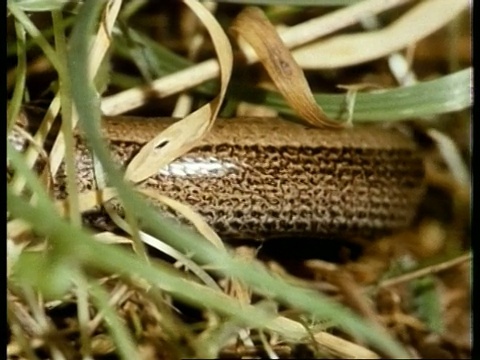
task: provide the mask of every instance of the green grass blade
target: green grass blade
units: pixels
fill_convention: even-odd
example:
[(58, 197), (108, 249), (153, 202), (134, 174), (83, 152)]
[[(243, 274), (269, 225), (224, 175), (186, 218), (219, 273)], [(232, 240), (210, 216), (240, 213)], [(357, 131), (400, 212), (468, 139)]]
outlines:
[[(368, 93), (357, 93), (354, 109), (353, 118), (355, 122), (384, 121), (390, 121), (432, 116), (465, 109), (472, 105), (471, 86), (471, 67), (434, 80), (422, 82), (411, 86), (379, 91)], [(278, 93), (261, 89), (256, 89), (238, 84), (232, 87), (232, 96), (239, 100), (270, 106), (278, 110), (281, 114), (294, 115), (294, 113)], [(341, 120), (346, 120), (346, 95), (320, 94), (314, 94), (317, 102), (329, 116)]]

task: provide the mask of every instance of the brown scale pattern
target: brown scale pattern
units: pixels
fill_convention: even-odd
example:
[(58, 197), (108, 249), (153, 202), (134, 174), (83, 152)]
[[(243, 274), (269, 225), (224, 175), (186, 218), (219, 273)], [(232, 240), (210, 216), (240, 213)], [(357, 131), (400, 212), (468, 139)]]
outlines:
[[(253, 133), (243, 138), (221, 140), (223, 123), (196, 148), (170, 165), (166, 170), (148, 180), (141, 186), (159, 189), (161, 193), (191, 204), (216, 230), (223, 238), (248, 238), (261, 239), (301, 234), (320, 237), (344, 237), (354, 235), (372, 237), (407, 226), (411, 221), (422, 194), (423, 162), (416, 154), (414, 146), (405, 140), (403, 144), (395, 145), (395, 139), (405, 139), (393, 131), (380, 133), (389, 135), (370, 146), (372, 139), (367, 141), (362, 136), (354, 143), (347, 135), (348, 141), (340, 142), (345, 135), (333, 135), (331, 142), (322, 137), (315, 145), (312, 139), (307, 139), (306, 144), (296, 143), (273, 144), (266, 141), (252, 141)], [(109, 136), (112, 140), (112, 152), (119, 164), (126, 165), (142, 144), (133, 133), (132, 141), (120, 136)], [(93, 185), (91, 163), (82, 139), (77, 137), (77, 161), (79, 165), (79, 190), (91, 189)], [(174, 169), (181, 169), (187, 161), (190, 166), (197, 163), (199, 168), (206, 168), (207, 164), (224, 164), (223, 168), (214, 170), (202, 175), (177, 175)], [(64, 192), (63, 178), (58, 177), (57, 191)], [(385, 146), (377, 145), (384, 140)], [(323, 131), (324, 136), (329, 136), (327, 132)]]

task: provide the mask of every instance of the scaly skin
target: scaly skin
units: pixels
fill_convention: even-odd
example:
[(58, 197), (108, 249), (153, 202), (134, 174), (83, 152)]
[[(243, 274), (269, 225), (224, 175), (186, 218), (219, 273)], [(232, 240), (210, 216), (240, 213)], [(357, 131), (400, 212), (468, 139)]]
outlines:
[[(322, 238), (334, 238), (352, 236), (374, 237), (409, 225), (423, 194), (423, 162), (411, 140), (397, 131), (373, 127), (361, 127), (343, 130), (320, 130), (274, 118), (239, 118), (217, 121), (209, 134), (192, 150), (146, 181), (140, 186), (155, 189), (163, 194), (192, 205), (215, 229), (224, 238), (246, 238), (259, 240), (298, 235)], [(171, 123), (172, 119), (154, 119), (127, 117), (104, 118), (103, 135), (110, 143), (113, 156), (119, 164), (126, 165), (140, 147)], [(91, 162), (83, 137), (76, 135), (78, 174), (79, 191), (95, 188)], [(57, 180), (57, 194), (64, 191), (61, 170)]]

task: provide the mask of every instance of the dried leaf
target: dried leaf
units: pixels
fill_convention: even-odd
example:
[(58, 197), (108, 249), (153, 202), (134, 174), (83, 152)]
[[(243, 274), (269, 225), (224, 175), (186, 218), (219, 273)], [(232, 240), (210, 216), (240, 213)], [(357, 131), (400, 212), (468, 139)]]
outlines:
[[(316, 102), (303, 72), (294, 59), (292, 55), (282, 41), (276, 30), (259, 8), (253, 7), (248, 7), (239, 14), (232, 25), (231, 30), (238, 35), (250, 45), (255, 51), (260, 61), (264, 66), (278, 89), (292, 108), (300, 115), (300, 117), (310, 124), (319, 127), (328, 127), (339, 128), (343, 125), (329, 118)], [(242, 47), (242, 42), (238, 44)]]
[(190, 150), (204, 135), (211, 127), (217, 115), (225, 95), (231, 72), (233, 60), (232, 51), (227, 36), (215, 19), (199, 2), (192, 0), (183, 0), (192, 9), (208, 30), (218, 55), (218, 61), (220, 65), (220, 92), (213, 100), (182, 120), (172, 125), (157, 136), (144, 146), (127, 167), (125, 176), (127, 180), (137, 183), (142, 181), (153, 175), (170, 162)]

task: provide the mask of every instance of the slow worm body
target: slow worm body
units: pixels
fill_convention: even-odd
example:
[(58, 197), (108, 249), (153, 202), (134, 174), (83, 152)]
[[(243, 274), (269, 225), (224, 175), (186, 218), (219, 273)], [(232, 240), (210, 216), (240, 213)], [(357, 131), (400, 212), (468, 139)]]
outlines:
[[(414, 216), (423, 191), (423, 163), (412, 140), (397, 131), (371, 127), (342, 130), (320, 130), (274, 118), (240, 118), (227, 120), (218, 120), (210, 132), (196, 147), (144, 182), (141, 186), (157, 190), (163, 194), (189, 204), (202, 215), (223, 238), (246, 238), (259, 240), (300, 235), (319, 238), (357, 236), (373, 237), (407, 226)], [(143, 145), (168, 125), (173, 119), (152, 119), (128, 117), (104, 118), (103, 135), (109, 141), (114, 159), (124, 166)], [(79, 191), (95, 188), (91, 159), (84, 139), (77, 133), (76, 142)], [(61, 171), (56, 180), (57, 192), (65, 191)]]

